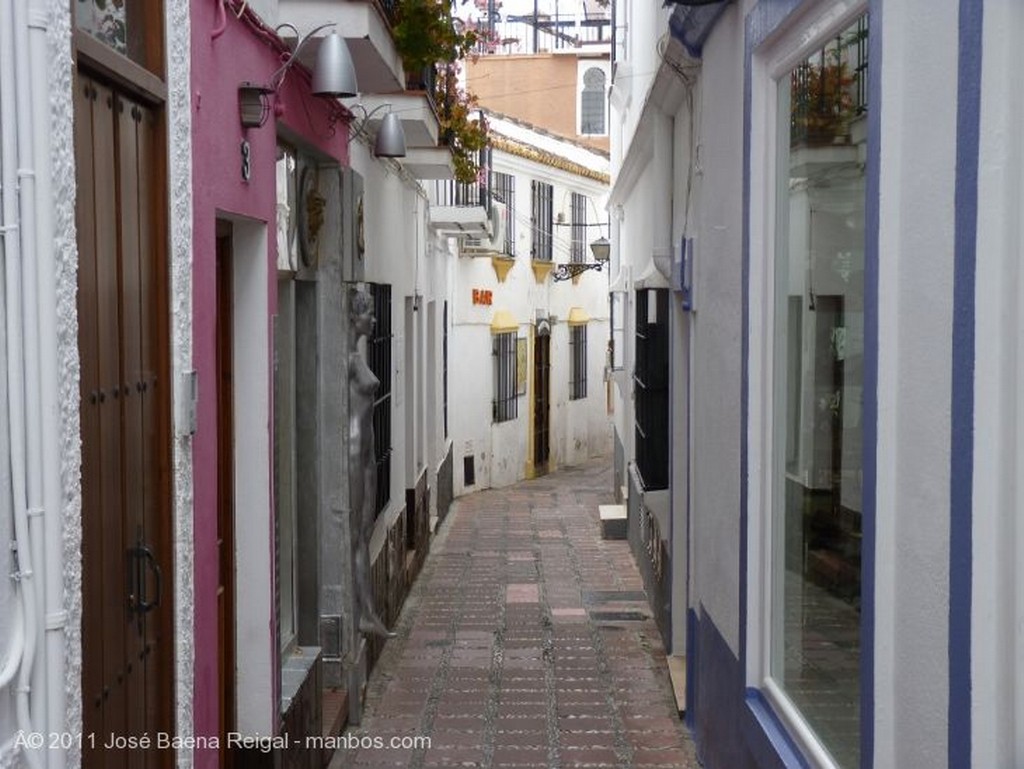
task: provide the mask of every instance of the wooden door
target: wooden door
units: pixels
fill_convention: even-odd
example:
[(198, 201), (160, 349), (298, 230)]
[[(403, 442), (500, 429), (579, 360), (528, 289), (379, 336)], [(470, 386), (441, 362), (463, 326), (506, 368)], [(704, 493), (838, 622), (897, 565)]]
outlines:
[(172, 751), (106, 750), (102, 746), (109, 739), (170, 732), (174, 698), (171, 625), (171, 582), (173, 574), (170, 545), (168, 348), (166, 342), (165, 253), (161, 213), (165, 207), (158, 113), (82, 72), (77, 73), (75, 136), (78, 180), (79, 326), (81, 373), (83, 576), (83, 716), (85, 733), (97, 735), (95, 747), (85, 742), (83, 766), (108, 768), (170, 766)]
[(550, 451), (549, 406), (550, 378), (550, 335), (539, 336), (535, 337), (534, 362), (534, 408), (533, 412), (534, 428), (534, 468), (537, 473), (546, 472)]

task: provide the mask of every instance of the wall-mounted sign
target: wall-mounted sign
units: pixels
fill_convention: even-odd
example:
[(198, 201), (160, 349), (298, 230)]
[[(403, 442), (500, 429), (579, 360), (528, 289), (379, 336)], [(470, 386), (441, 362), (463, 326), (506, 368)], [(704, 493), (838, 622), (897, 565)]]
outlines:
[(472, 289), (472, 301), (474, 305), (484, 305), (488, 306), (492, 305), (492, 291), (481, 289)]

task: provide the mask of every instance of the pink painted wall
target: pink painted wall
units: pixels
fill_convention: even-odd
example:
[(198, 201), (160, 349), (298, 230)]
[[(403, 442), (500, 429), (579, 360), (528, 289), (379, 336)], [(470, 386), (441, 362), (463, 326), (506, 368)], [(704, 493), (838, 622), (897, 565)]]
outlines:
[[(238, 118), (237, 86), (244, 81), (266, 83), (283, 60), (279, 48), (245, 21), (251, 10), (239, 21), (228, 2), (226, 15), (214, 0), (192, 0), (192, 17), (193, 243), (193, 362), (201, 385), (194, 445), (195, 651), (194, 727), (196, 735), (217, 735), (220, 692), (217, 680), (218, 634), (217, 611), (218, 560), (217, 545), (217, 511), (216, 306), (216, 220), (220, 211), (268, 223), (268, 290), (270, 313), (276, 312), (276, 135), (274, 114), (262, 127), (243, 131)], [(279, 90), (277, 121), (307, 144), (347, 165), (347, 124), (328, 125), (325, 102), (309, 93), (308, 79), (293, 66)], [(251, 145), (251, 181), (242, 181), (240, 145), (244, 137)], [(217, 751), (206, 750), (195, 752), (195, 766), (199, 769), (218, 766)], [(267, 372), (267, 386), (272, 394), (272, 371)], [(213, 40), (210, 32), (223, 27), (223, 33)], [(272, 484), (272, 468), (267, 467), (266, 482)]]

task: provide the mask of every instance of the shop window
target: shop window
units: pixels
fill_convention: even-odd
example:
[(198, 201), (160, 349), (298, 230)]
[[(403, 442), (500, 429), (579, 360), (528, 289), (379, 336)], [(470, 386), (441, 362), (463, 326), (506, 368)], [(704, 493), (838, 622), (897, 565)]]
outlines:
[(499, 423), (514, 420), (517, 416), (517, 333), (513, 331), (495, 334), (493, 338), (494, 380), (493, 421)]
[(778, 81), (779, 124), (774, 269), (775, 317), (774, 397), (771, 520), (771, 602), (774, 621), (770, 634), (770, 675), (840, 767), (860, 767), (860, 630), (862, 499), (862, 394), (863, 386), (865, 198), (867, 23), (865, 15), (805, 58)]
[(570, 400), (586, 399), (587, 394), (587, 325), (582, 325), (570, 326)]

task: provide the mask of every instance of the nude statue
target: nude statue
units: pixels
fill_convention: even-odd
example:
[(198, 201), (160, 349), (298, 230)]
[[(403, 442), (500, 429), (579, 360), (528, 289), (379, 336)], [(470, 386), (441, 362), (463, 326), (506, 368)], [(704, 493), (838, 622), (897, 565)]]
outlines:
[(360, 339), (371, 339), (376, 324), (373, 299), (362, 285), (350, 290), (349, 359), (349, 406), (350, 420), (349, 455), (350, 499), (357, 526), (353, 529), (354, 547), (354, 561), (358, 627), (361, 633), (394, 638), (375, 610), (370, 570), (369, 545), (375, 524), (377, 473), (373, 419), (373, 409), (380, 383), (369, 367), (359, 348)]

